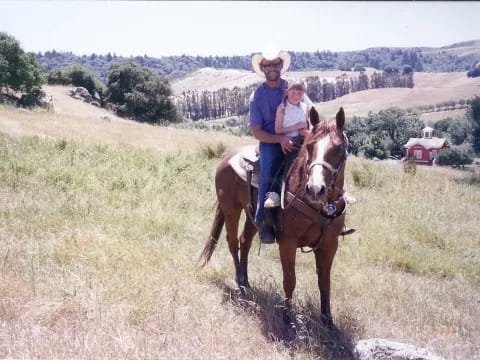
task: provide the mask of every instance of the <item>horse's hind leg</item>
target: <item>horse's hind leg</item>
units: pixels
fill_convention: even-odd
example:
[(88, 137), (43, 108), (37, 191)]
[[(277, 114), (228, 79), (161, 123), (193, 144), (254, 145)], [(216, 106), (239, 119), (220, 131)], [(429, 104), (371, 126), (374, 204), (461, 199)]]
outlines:
[(254, 235), (256, 234), (257, 230), (256, 226), (252, 223), (251, 219), (247, 215), (244, 227), (244, 229), (240, 237), (240, 269), (239, 284), (240, 288), (251, 288), (248, 280), (248, 257)]

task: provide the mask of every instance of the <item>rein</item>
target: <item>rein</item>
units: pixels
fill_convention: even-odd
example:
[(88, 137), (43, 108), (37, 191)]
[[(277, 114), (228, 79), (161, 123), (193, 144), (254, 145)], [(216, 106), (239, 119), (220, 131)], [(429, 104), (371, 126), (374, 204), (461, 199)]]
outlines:
[[(294, 195), (286, 189), (286, 184), (296, 164), (302, 158), (297, 158), (290, 168), (282, 184), (281, 195), (281, 208), (285, 210), (293, 207), (314, 221), (323, 225), (322, 231), (317, 241), (312, 245), (310, 250), (305, 250), (301, 247), (302, 253), (308, 253), (317, 251), (321, 245), (327, 229), (332, 220), (344, 214), (347, 206), (346, 201), (344, 207), (341, 212), (337, 214), (337, 205), (343, 198), (343, 191), (337, 198), (331, 202), (327, 202), (324, 206), (324, 211), (313, 208), (297, 197), (304, 187), (305, 187), (312, 169), (316, 166), (321, 166), (329, 170), (332, 175), (332, 180), (329, 189), (335, 188), (338, 177), (344, 166), (348, 155), (348, 140), (345, 134), (343, 134), (346, 146), (344, 153), (337, 168), (334, 168), (331, 164), (324, 160), (308, 163), (308, 152), (305, 166), (307, 171), (305, 178), (299, 185)], [(288, 203), (285, 206), (285, 196)]]

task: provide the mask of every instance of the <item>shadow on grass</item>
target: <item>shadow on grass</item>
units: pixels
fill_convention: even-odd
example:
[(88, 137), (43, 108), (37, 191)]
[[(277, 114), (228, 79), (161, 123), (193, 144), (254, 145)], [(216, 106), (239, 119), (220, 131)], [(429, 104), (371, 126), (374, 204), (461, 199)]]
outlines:
[(334, 360), (356, 360), (354, 353), (353, 336), (359, 327), (352, 319), (342, 319), (339, 325), (324, 326), (322, 322), (322, 316), (320, 310), (310, 301), (298, 308), (294, 308), (294, 316), (293, 326), (284, 321), (284, 313), (283, 298), (268, 284), (262, 288), (254, 287), (248, 290), (242, 295), (238, 288), (233, 288), (221, 280), (214, 280), (215, 285), (223, 290), (223, 303), (231, 303), (240, 311), (250, 313), (260, 319), (262, 323), (262, 331), (265, 337), (272, 341), (282, 342), (289, 350), (292, 357), (299, 351), (310, 353), (323, 359)]

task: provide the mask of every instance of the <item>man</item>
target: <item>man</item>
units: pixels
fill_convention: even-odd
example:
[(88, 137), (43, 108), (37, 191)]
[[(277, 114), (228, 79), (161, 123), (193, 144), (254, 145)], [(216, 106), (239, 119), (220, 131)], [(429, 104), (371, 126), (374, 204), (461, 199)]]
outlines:
[[(289, 54), (275, 49), (270, 49), (252, 57), (252, 65), (255, 72), (265, 78), (265, 82), (257, 88), (250, 98), (249, 110), (251, 131), (254, 138), (260, 141), (260, 173), (257, 208), (254, 220), (259, 228), (259, 235), (262, 243), (275, 243), (275, 236), (272, 224), (265, 221), (265, 214), (264, 203), (267, 192), (278, 192), (278, 185), (272, 182), (283, 161), (285, 154), (293, 150), (295, 145), (288, 136), (275, 134), (275, 119), (278, 106), (284, 97), (288, 82), (280, 77), (288, 70), (291, 60)], [(307, 98), (310, 105), (311, 101)]]

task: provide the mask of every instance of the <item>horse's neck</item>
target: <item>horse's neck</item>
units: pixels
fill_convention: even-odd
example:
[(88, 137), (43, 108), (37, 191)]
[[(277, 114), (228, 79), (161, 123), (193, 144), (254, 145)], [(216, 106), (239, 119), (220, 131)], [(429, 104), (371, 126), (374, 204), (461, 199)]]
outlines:
[(305, 165), (306, 159), (300, 155), (295, 161), (292, 165), (292, 167), (289, 172), (291, 172), (286, 180), (286, 190), (294, 194), (299, 194), (301, 191), (300, 187), (302, 186), (302, 182), (305, 182), (306, 173), (306, 169)]

